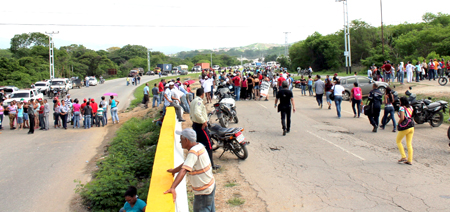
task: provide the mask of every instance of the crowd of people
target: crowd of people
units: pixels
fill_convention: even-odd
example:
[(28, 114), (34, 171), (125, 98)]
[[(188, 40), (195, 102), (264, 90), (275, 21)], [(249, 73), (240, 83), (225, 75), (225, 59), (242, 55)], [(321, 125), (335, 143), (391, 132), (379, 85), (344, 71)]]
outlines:
[(367, 74), (368, 77), (377, 81), (383, 81), (388, 83), (393, 82), (396, 80), (401, 84), (404, 84), (406, 73), (406, 82), (410, 83), (414, 81), (419, 82), (420, 80), (424, 80), (428, 79), (429, 81), (438, 79), (440, 77), (446, 76), (449, 72), (450, 64), (450, 60), (445, 61), (444, 59), (430, 59), (429, 61), (425, 60), (421, 62), (417, 62), (413, 65), (411, 61), (403, 62), (398, 63), (400, 64), (392, 64), (389, 60), (384, 62), (382, 66), (378, 67), (374, 64), (368, 69)]
[(23, 99), (19, 101), (13, 100), (7, 107), (3, 107), (3, 102), (0, 102), (0, 129), (2, 130), (4, 126), (2, 125), (5, 112), (7, 112), (9, 118), (10, 130), (21, 130), (26, 128), (29, 129), (28, 134), (34, 134), (34, 130), (38, 129), (46, 131), (50, 129), (50, 113), (53, 113), (53, 127), (56, 129), (60, 128), (67, 130), (69, 122), (75, 128), (84, 127), (85, 130), (95, 126), (100, 127), (100, 126), (104, 127), (108, 122), (108, 107), (111, 113), (112, 123), (119, 123), (119, 118), (117, 112), (118, 101), (112, 95), (108, 101), (105, 96), (101, 96), (101, 101), (97, 103), (93, 98), (84, 99), (81, 105), (77, 98), (71, 99), (70, 94), (67, 94), (64, 99), (60, 99), (56, 96), (53, 100), (53, 107), (51, 108), (47, 100), (48, 99), (32, 99), (28, 101)]

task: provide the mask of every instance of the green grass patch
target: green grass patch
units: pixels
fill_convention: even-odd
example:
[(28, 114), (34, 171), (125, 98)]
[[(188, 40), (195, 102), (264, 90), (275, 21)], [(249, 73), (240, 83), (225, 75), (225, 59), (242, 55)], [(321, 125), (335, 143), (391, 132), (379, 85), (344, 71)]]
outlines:
[[(154, 84), (157, 83), (158, 83), (162, 80), (160, 79), (175, 79), (179, 77), (180, 77), (181, 81), (183, 81), (183, 79), (189, 78), (194, 79), (198, 79), (198, 78), (201, 74), (201, 72), (195, 72), (197, 73), (193, 73), (186, 75), (180, 75), (168, 76), (155, 79), (148, 82), (146, 83), (149, 83), (150, 90), (152, 89)], [(131, 101), (129, 108), (132, 109), (134, 108), (141, 103), (144, 96), (143, 90), (145, 86), (145, 83), (142, 83), (141, 85), (137, 87), (133, 94), (134, 94), (135, 99)], [(150, 91), (150, 98), (153, 97), (153, 96)]]
[[(436, 101), (442, 100), (447, 102), (450, 103), (450, 97), (448, 96), (437, 97), (430, 95), (420, 94), (416, 94), (416, 99), (428, 99), (426, 98), (431, 97), (431, 101), (435, 102)], [(446, 110), (446, 113), (442, 113), (444, 114), (444, 123), (450, 124), (449, 120), (448, 122), (449, 116), (449, 114), (450, 112), (448, 107)]]
[(229, 205), (234, 207), (237, 206), (243, 205), (245, 202), (246, 201), (238, 197), (234, 197), (230, 199), (227, 202)]
[(225, 187), (233, 187), (238, 185), (240, 184), (238, 184), (234, 181), (232, 182), (228, 182), (226, 185), (225, 183)]
[(79, 183), (76, 188), (76, 192), (80, 194), (83, 199), (83, 203), (93, 211), (118, 211), (123, 205), (125, 201), (123, 196), (129, 185), (137, 186), (139, 198), (146, 201), (148, 192), (156, 148), (159, 136), (160, 127), (152, 122), (153, 118), (145, 118), (143, 119), (133, 118), (123, 124), (108, 148), (106, 156), (97, 162), (98, 171), (94, 172), (92, 181), (85, 184)]

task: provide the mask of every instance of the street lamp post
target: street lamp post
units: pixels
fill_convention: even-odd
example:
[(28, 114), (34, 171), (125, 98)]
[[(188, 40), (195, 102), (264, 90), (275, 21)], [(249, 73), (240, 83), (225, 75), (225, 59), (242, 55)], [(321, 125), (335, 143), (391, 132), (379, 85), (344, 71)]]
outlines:
[(212, 58), (212, 51), (211, 54), (211, 67), (210, 67), (212, 71), (213, 64), (212, 61), (213, 63)]
[(59, 32), (60, 31), (55, 32), (53, 31), (51, 32), (45, 32), (49, 37), (49, 65), (50, 79), (53, 79), (55, 74), (54, 65), (54, 43), (52, 38), (53, 34), (58, 34)]
[(382, 53), (384, 57), (384, 35), (383, 24), (383, 20), (382, 5), (382, 0), (380, 0), (380, 4), (381, 20), (381, 33), (382, 49)]
[(336, 0), (336, 2), (343, 2), (344, 20), (344, 33), (345, 49), (344, 54), (346, 62), (346, 72), (347, 74), (351, 73), (351, 53), (350, 34), (349, 28), (348, 13), (348, 9), (347, 0)]

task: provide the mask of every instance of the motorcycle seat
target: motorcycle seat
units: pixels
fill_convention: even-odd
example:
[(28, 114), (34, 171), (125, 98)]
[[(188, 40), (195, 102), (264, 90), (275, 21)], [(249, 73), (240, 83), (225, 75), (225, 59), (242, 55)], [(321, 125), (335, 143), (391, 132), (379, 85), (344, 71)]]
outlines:
[(238, 128), (226, 128), (219, 126), (221, 125), (215, 124), (210, 127), (211, 131), (213, 131), (217, 133), (217, 134), (221, 136), (225, 136), (226, 134), (230, 134), (238, 130)]

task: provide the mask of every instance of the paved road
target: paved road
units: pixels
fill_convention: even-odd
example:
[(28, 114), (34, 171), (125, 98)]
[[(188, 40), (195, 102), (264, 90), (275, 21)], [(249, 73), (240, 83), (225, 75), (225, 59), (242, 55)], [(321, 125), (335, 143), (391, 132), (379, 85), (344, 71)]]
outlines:
[[(258, 191), (258, 195), (267, 203), (269, 211), (407, 211), (450, 211), (450, 172), (448, 168), (450, 155), (446, 133), (448, 126), (443, 125), (438, 128), (432, 128), (427, 124), (417, 126), (413, 141), (414, 151), (414, 164), (410, 166), (396, 163), (400, 156), (395, 142), (396, 134), (392, 132), (392, 123), (385, 129), (373, 134), (367, 117), (353, 118), (350, 102), (343, 102), (343, 118), (337, 119), (335, 109), (319, 109), (313, 97), (300, 97), (300, 90), (294, 89), (297, 112), (292, 115), (292, 132), (282, 137), (280, 115), (274, 108), (273, 96), (269, 101), (239, 101), (237, 105), (240, 121), (238, 126), (246, 128), (244, 134), (251, 143), (248, 147), (249, 159), (238, 162), (241, 172), (248, 182)], [(270, 147), (276, 147), (281, 150), (271, 150)]]
[[(106, 132), (105, 128), (77, 129), (72, 129), (70, 125), (68, 130), (50, 128), (49, 132), (36, 130), (34, 135), (28, 135), (27, 130), (17, 131), (9, 131), (9, 120), (2, 125), (7, 128), (1, 132), (0, 139), (0, 211), (68, 211), (70, 201), (74, 193), (75, 179), (85, 181), (89, 179), (84, 170), (87, 161), (91, 159), (97, 152), (97, 148), (101, 143)], [(71, 90), (71, 97), (80, 99), (92, 97), (98, 101), (105, 92), (113, 92), (118, 94), (119, 110), (125, 109), (132, 98), (132, 92), (136, 87), (131, 85), (127, 87), (124, 78), (104, 82), (106, 84)], [(158, 77), (156, 76), (144, 76), (140, 84)]]

